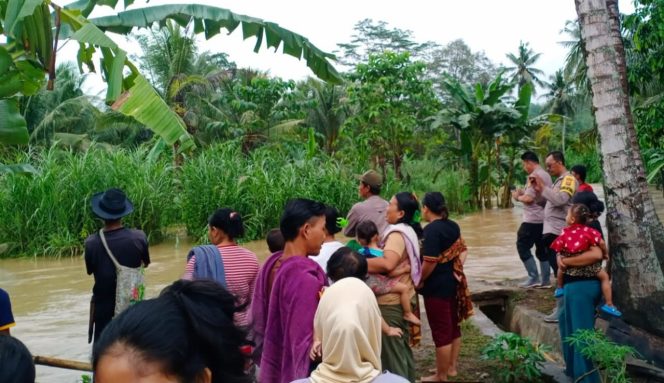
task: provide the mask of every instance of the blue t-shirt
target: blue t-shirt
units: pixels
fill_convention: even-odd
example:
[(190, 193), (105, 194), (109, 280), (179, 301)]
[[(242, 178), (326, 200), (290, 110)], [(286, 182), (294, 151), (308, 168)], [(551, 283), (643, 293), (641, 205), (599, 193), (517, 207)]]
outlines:
[(7, 330), (15, 325), (14, 319), (11, 308), (11, 304), (10, 299), (8, 293), (4, 290), (0, 288), (0, 331)]
[(383, 250), (379, 249), (366, 247), (362, 247), (358, 252), (362, 255), (363, 255), (368, 259), (379, 257), (383, 257)]

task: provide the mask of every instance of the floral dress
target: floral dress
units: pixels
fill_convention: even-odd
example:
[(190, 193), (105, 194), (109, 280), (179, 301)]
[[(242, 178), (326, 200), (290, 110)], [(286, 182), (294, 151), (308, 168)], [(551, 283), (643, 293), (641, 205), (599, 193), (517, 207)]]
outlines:
[[(563, 229), (559, 237), (549, 247), (564, 257), (572, 257), (580, 254), (588, 250), (593, 246), (599, 246), (602, 238), (601, 234), (596, 230), (587, 226), (579, 224), (574, 224)], [(570, 267), (565, 270), (565, 274), (572, 276), (587, 277), (594, 277), (601, 269), (602, 263), (598, 262), (592, 265), (580, 267)]]

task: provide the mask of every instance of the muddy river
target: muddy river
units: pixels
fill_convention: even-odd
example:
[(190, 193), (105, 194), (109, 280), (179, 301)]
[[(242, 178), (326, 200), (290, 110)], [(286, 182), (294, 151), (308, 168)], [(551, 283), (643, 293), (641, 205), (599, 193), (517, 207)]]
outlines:
[[(0, 285), (10, 293), (17, 326), (12, 329), (12, 334), (22, 340), (33, 354), (84, 361), (89, 360), (91, 347), (87, 342), (87, 328), (89, 304), (93, 279), (86, 274), (83, 258), (29, 258), (0, 260)], [(487, 280), (502, 280), (522, 277), (525, 273), (515, 249), (516, 232), (521, 221), (522, 209), (518, 206), (513, 209), (483, 211), (457, 219), (469, 248), (469, 255), (466, 266), (467, 273), (472, 277)], [(186, 255), (192, 244), (185, 240), (177, 238), (150, 248), (151, 264), (146, 273), (148, 297), (155, 296), (164, 287), (181, 276), (184, 269)], [(80, 380), (81, 372), (38, 366), (38, 381), (72, 383)], [(269, 253), (263, 240), (243, 244), (256, 253), (263, 260)]]

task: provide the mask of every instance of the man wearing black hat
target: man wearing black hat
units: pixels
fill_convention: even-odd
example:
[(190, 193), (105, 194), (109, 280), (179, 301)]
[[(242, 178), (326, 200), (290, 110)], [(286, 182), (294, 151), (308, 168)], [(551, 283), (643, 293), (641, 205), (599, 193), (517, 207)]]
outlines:
[[(142, 266), (147, 267), (150, 262), (147, 238), (143, 231), (124, 228), (121, 218), (133, 212), (133, 206), (122, 190), (113, 188), (92, 196), (91, 205), (93, 213), (104, 222), (103, 232), (109, 249), (120, 264), (127, 267), (136, 268)], [(85, 242), (85, 262), (88, 275), (93, 274), (95, 281), (91, 306), (89, 334), (89, 343), (94, 331), (94, 340), (97, 341), (104, 328), (111, 320), (114, 314), (116, 289), (116, 269), (110, 256), (104, 247), (99, 232), (89, 236)]]
[(361, 222), (367, 220), (372, 221), (376, 224), (379, 234), (383, 232), (387, 227), (386, 213), (388, 202), (380, 197), (380, 193), (382, 185), (382, 176), (372, 169), (358, 177), (359, 182), (358, 189), (359, 196), (365, 200), (357, 203), (352, 207), (347, 216), (348, 223), (344, 229), (344, 235), (354, 238), (356, 226)]

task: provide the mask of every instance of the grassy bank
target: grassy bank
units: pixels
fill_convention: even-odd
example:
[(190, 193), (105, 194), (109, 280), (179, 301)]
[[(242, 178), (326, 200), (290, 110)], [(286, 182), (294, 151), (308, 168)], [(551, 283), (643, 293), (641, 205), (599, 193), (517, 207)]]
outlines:
[[(236, 144), (230, 143), (207, 148), (185, 160), (180, 169), (174, 169), (168, 156), (149, 162), (147, 150), (108, 150), (95, 146), (83, 153), (54, 149), (19, 153), (7, 162), (29, 162), (39, 171), (35, 176), (0, 175), (0, 246), (8, 248), (0, 257), (27, 255), (72, 255), (80, 253), (85, 237), (100, 227), (100, 222), (92, 216), (89, 206), (90, 195), (114, 186), (124, 189), (134, 204), (135, 212), (126, 218), (127, 225), (144, 230), (152, 243), (159, 242), (168, 226), (184, 226), (189, 234), (197, 238), (204, 237), (207, 217), (217, 207), (228, 206), (241, 213), (245, 220), (247, 231), (246, 240), (262, 238), (269, 229), (277, 226), (284, 203), (290, 198), (301, 197), (316, 199), (336, 207), (344, 214), (358, 200), (356, 175), (366, 168), (349, 160), (340, 161), (321, 154), (311, 158), (290, 148), (270, 147), (258, 148), (246, 156)], [(443, 169), (434, 161), (410, 161), (405, 164), (407, 178), (398, 183), (389, 175), (383, 196), (389, 196), (400, 190), (414, 190), (420, 197), (425, 191), (438, 190), (443, 192), (452, 211), (460, 214), (467, 210), (467, 189), (464, 185), (464, 174), (451, 169)]]
[(90, 196), (95, 192), (114, 186), (123, 188), (131, 197), (135, 210), (127, 219), (128, 226), (143, 228), (152, 241), (158, 241), (162, 234), (162, 230), (174, 222), (172, 175), (172, 168), (165, 162), (148, 163), (145, 159), (147, 152), (140, 150), (136, 151), (120, 150), (110, 152), (100, 149), (94, 149), (81, 154), (52, 149), (23, 155), (18, 160), (32, 163), (39, 171), (38, 175), (28, 176), (7, 175), (0, 179), (0, 243), (10, 243), (10, 255), (24, 254), (65, 255), (78, 253), (86, 236), (99, 228), (99, 223), (93, 218), (89, 206)]
[[(482, 334), (480, 330), (470, 321), (465, 321), (461, 323), (462, 341), (459, 359), (458, 376), (453, 379), (453, 381), (468, 382), (489, 382), (496, 381), (496, 369), (500, 367), (497, 362), (493, 361), (485, 360), (481, 358), (483, 348), (491, 342), (492, 338)], [(423, 333), (422, 344), (413, 350), (416, 363), (416, 372), (418, 379), (423, 376), (427, 376), (432, 374), (435, 367), (435, 349), (428, 324), (423, 327)]]

